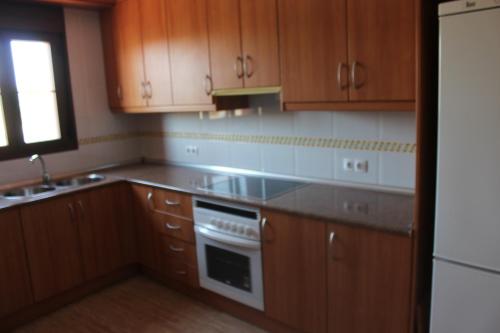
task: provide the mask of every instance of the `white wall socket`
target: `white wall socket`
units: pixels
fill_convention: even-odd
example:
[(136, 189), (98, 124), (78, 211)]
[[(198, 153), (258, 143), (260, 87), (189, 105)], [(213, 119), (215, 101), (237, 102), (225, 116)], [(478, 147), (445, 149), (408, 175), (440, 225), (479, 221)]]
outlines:
[(354, 171), (356, 172), (363, 173), (367, 173), (368, 171), (368, 161), (366, 160), (354, 160)]
[(343, 161), (343, 170), (346, 171), (354, 171), (354, 160), (348, 158), (344, 158)]
[(189, 155), (199, 155), (199, 148), (196, 146), (188, 145), (190, 146), (186, 146), (186, 153)]

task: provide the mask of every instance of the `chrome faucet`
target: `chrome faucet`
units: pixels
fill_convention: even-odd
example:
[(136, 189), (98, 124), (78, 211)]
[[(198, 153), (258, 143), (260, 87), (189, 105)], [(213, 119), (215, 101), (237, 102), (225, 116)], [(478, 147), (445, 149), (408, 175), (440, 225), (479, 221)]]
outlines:
[(49, 185), (51, 180), (51, 176), (50, 175), (47, 171), (46, 165), (44, 160), (43, 157), (37, 154), (33, 155), (29, 158), (29, 161), (33, 164), (37, 161), (35, 160), (39, 160), (42, 168), (42, 183), (45, 185)]

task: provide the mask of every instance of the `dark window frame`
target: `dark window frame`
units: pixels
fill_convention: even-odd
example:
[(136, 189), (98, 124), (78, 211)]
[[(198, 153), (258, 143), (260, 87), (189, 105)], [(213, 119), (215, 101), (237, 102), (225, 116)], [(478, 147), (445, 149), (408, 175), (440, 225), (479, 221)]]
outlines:
[[(18, 29), (6, 29), (0, 26), (0, 84), (8, 141), (8, 146), (0, 148), (0, 161), (18, 158), (27, 157), (33, 154), (47, 154), (78, 149), (78, 143), (71, 91), (68, 59), (65, 34), (57, 31), (39, 31), (37, 27)], [(61, 138), (57, 140), (28, 144), (24, 143), (17, 90), (10, 45), (11, 39), (41, 41), (48, 42), (51, 47), (60, 128)]]

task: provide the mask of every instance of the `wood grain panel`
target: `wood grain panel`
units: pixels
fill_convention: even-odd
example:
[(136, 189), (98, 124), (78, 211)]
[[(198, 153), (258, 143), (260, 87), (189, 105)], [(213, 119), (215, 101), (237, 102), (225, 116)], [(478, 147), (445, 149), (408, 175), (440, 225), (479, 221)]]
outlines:
[(190, 219), (193, 219), (192, 196), (188, 194), (160, 189), (154, 189), (153, 194), (153, 199), (154, 209), (162, 212)]
[(278, 17), (277, 4), (276, 0), (240, 0), (241, 12), (241, 30), (243, 55), (246, 63), (245, 88), (279, 86), (280, 82), (279, 51), (278, 50), (279, 45), (278, 36)]
[(188, 242), (193, 243), (195, 242), (194, 229), (194, 225), (192, 220), (177, 217), (169, 215), (157, 213), (152, 214), (156, 215), (154, 223), (156, 232)]
[(211, 75), (210, 71), (209, 54), (208, 28), (207, 23), (207, 5), (206, 0), (166, 0), (167, 19), (167, 23), (169, 35), (170, 55), (172, 75), (173, 89), (173, 101), (175, 105), (198, 104), (211, 104), (211, 97), (206, 93), (207, 75)]
[(263, 231), (263, 241), (262, 248), (265, 306), (266, 315), (287, 325), (301, 332), (317, 333), (326, 331), (327, 317), (327, 301), (325, 291), (327, 286), (326, 275), (326, 228), (323, 222), (310, 220), (287, 214), (267, 210), (262, 212), (263, 216), (267, 219), (267, 225)]
[(111, 109), (121, 108), (121, 101), (119, 89), (121, 89), (120, 82), (120, 76), (118, 59), (119, 45), (119, 35), (117, 17), (116, 12), (118, 11), (111, 9), (101, 10), (101, 33), (102, 35), (104, 58), (106, 79), (108, 102)]
[(179, 240), (175, 238), (165, 236), (161, 238), (162, 242), (160, 250), (163, 256), (167, 257), (167, 263), (170, 259), (184, 262), (188, 265), (193, 267), (197, 267), (196, 249), (195, 245)]
[(208, 0), (208, 20), (210, 47), (210, 58), (214, 89), (243, 88), (243, 65), (240, 26), (240, 0)]
[(151, 96), (148, 100), (148, 107), (153, 107), (173, 104), (172, 95), (172, 85), (171, 80), (167, 29), (166, 22), (165, 0), (141, 0), (140, 3), (142, 37), (145, 71), (145, 79), (150, 84)]
[(328, 233), (335, 232), (335, 238), (332, 245), (329, 249), (328, 262), (328, 332), (335, 333), (339, 332), (360, 333), (370, 332), (377, 333), (398, 333), (409, 332), (411, 279), (411, 238), (397, 235), (364, 229), (330, 224), (328, 228)]
[(0, 296), (0, 318), (12, 313), (34, 302), (31, 290), (30, 279), (23, 235), (20, 219), (20, 212), (17, 210), (9, 210), (0, 212)]
[(349, 61), (351, 65), (355, 62), (359, 62), (357, 80), (361, 86), (357, 89), (352, 87), (349, 92), (351, 101), (406, 101), (415, 99), (415, 73), (416, 69), (415, 52), (415, 0), (403, 0), (399, 1), (387, 0), (351, 0), (346, 2), (348, 7), (348, 35)]
[(22, 223), (23, 227), (35, 301), (40, 301), (72, 288), (84, 282), (84, 276), (76, 215), (72, 211), (72, 197), (66, 196), (60, 198), (49, 200), (21, 208)]
[(339, 63), (347, 63), (346, 0), (279, 0), (279, 26), (281, 73), (283, 92), (282, 98), (284, 103), (293, 102), (323, 102), (348, 101), (348, 89), (341, 90), (338, 85), (336, 77)]

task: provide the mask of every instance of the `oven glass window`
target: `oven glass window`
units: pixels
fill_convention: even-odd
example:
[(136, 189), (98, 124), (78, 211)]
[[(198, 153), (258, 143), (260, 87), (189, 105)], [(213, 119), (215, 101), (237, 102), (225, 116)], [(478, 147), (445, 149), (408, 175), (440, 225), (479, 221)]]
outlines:
[(228, 251), (209, 245), (205, 245), (206, 254), (207, 270), (209, 278), (213, 279), (236, 288), (249, 292), (251, 292), (251, 282), (250, 259), (249, 257), (243, 255)]

